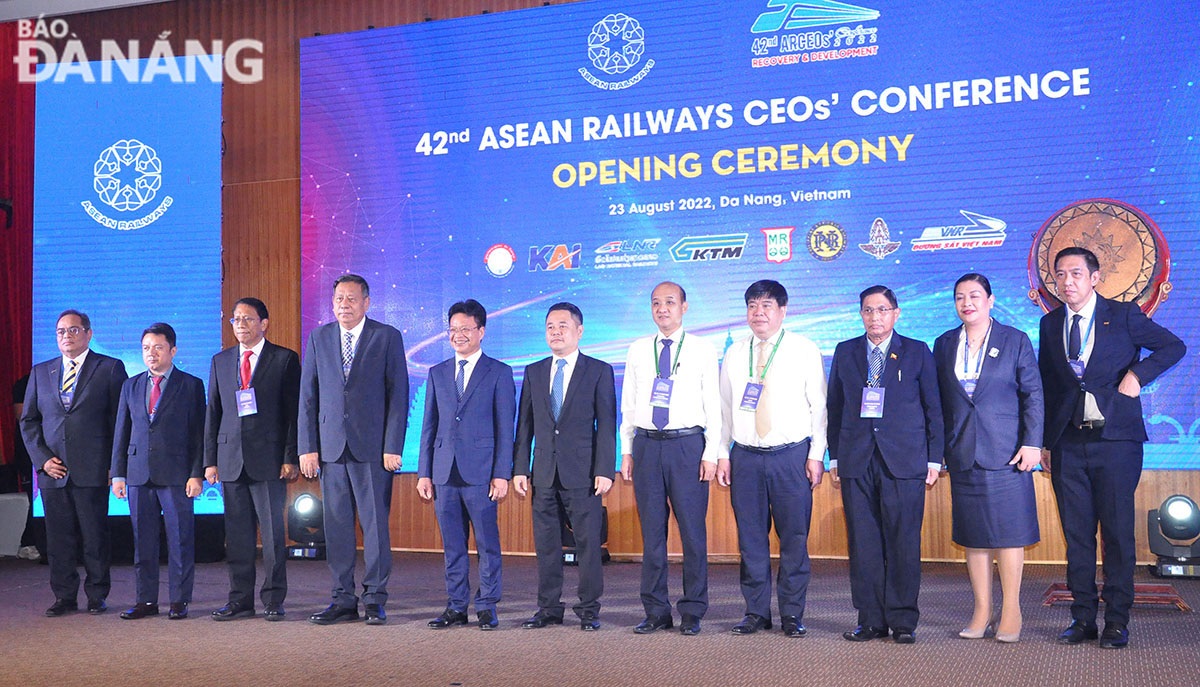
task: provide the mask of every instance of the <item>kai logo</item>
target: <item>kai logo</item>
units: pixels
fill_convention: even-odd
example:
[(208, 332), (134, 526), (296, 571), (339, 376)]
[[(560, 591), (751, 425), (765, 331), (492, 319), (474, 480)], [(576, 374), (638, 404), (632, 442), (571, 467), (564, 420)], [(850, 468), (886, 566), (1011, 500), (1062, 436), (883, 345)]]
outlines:
[(748, 236), (746, 233), (736, 234), (714, 235), (691, 237), (684, 237), (671, 247), (670, 254), (675, 262), (685, 262), (741, 259)]
[(796, 227), (762, 228), (765, 239), (766, 258), (769, 263), (780, 263), (790, 261), (792, 257), (791, 235)]
[(541, 246), (531, 246), (529, 250), (528, 270), (532, 272), (561, 269), (578, 269), (581, 250), (581, 244), (577, 243), (569, 247), (564, 244)]
[(751, 33), (771, 33), (783, 30), (797, 30), (820, 26), (877, 20), (881, 14), (877, 11), (833, 0), (768, 0), (767, 6), (778, 9), (761, 13), (751, 27)]

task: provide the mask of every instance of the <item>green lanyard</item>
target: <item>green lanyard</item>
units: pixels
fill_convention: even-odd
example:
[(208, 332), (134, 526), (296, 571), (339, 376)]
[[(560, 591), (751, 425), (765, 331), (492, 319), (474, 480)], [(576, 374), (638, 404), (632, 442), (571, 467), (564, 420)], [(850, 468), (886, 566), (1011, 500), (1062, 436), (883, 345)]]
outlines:
[[(779, 336), (774, 345), (765, 365), (762, 373), (762, 377), (758, 379), (758, 383), (762, 383), (774, 358), (784, 334), (786, 330), (781, 330)], [(753, 344), (749, 347), (748, 368), (748, 375), (751, 379), (755, 378), (753, 368), (754, 350), (755, 346)]]
[[(685, 331), (680, 337), (676, 349), (674, 361), (670, 371), (670, 378), (675, 375), (679, 362), (679, 358), (686, 335)], [(652, 354), (654, 358), (653, 366), (656, 371), (656, 377), (660, 376), (658, 369), (658, 357), (655, 353), (658, 349), (657, 345), (660, 338), (656, 336), (655, 340), (655, 344), (652, 348)]]

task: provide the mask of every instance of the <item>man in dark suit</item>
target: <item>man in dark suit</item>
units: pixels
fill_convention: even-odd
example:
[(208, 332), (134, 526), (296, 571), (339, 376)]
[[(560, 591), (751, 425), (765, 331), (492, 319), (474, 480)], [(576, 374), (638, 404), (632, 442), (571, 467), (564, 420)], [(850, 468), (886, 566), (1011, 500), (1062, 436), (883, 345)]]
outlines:
[(538, 610), (522, 627), (539, 628), (563, 622), (562, 512), (569, 522), (576, 544), (579, 567), (579, 603), (573, 607), (585, 631), (599, 630), (599, 599), (603, 591), (601, 536), (604, 513), (601, 497), (611, 488), (616, 456), (616, 409), (614, 371), (609, 364), (579, 353), (578, 346), (583, 333), (583, 316), (577, 305), (563, 302), (551, 306), (546, 316), (546, 338), (553, 355), (526, 367), (520, 399), (514, 458), (514, 488), (521, 497), (533, 486), (533, 525), (538, 567)]
[(46, 616), (57, 617), (77, 609), (77, 596), (80, 580), (77, 570), (77, 553), (81, 539), (86, 580), (84, 586), (90, 614), (104, 613), (110, 588), (110, 550), (108, 520), (108, 470), (112, 453), (113, 434), (122, 383), (128, 378), (122, 361), (89, 350), (92, 332), (89, 316), (76, 310), (66, 310), (57, 319), (56, 336), (61, 355), (34, 366), (26, 391), (20, 423), (22, 436), (36, 471), (44, 506), (50, 582), (56, 600), (46, 611)]
[(355, 513), (362, 528), (365, 565), (362, 598), (367, 625), (386, 624), (387, 584), (391, 569), (389, 517), (394, 471), (400, 467), (407, 423), (409, 383), (402, 334), (392, 326), (365, 318), (370, 304), (369, 284), (360, 276), (346, 273), (334, 282), (333, 305), (336, 321), (323, 325), (310, 333), (302, 366), (298, 435), (301, 473), (310, 479), (320, 474), (324, 511), (327, 557), (333, 578), (332, 603), (324, 610), (309, 617), (310, 622), (322, 625), (359, 620), (354, 574), (356, 551)]
[(841, 485), (848, 539), (852, 601), (858, 612), (858, 627), (842, 635), (849, 641), (866, 641), (887, 636), (889, 627), (897, 644), (915, 643), (920, 579), (920, 541), (926, 486), (937, 482), (942, 462), (943, 422), (935, 364), (928, 345), (893, 332), (900, 310), (895, 294), (885, 286), (873, 286), (860, 293), (860, 310), (866, 334), (837, 344), (832, 362), (828, 390), (828, 438), (832, 479)]
[[(1071, 608), (1072, 621), (1058, 638), (1059, 643), (1076, 644), (1099, 637), (1101, 648), (1122, 648), (1128, 644), (1128, 621), (1134, 593), (1133, 574), (1136, 562), (1134, 493), (1142, 470), (1143, 442), (1147, 441), (1139, 392), (1185, 356), (1186, 346), (1177, 336), (1147, 318), (1136, 304), (1107, 300), (1094, 291), (1101, 278), (1099, 259), (1090, 250), (1070, 246), (1055, 255), (1056, 295), (1066, 304), (1043, 316), (1040, 324), (1039, 361), (1045, 396), (1044, 442), (1050, 453), (1044, 466), (1052, 469), (1051, 476), (1067, 548), (1067, 578), (1074, 599)], [(1105, 547), (1103, 556), (1105, 624), (1102, 636), (1095, 625), (1099, 599), (1095, 582), (1097, 524)], [(1142, 349), (1150, 350), (1152, 354), (1140, 360)]]
[(261, 535), (265, 574), (260, 594), (267, 621), (283, 620), (283, 603), (287, 592), (284, 514), (286, 507), (286, 483), (299, 477), (296, 438), (300, 373), (299, 357), (295, 352), (267, 341), (264, 336), (269, 326), (269, 313), (264, 303), (256, 298), (242, 298), (235, 303), (230, 321), (239, 344), (215, 354), (211, 364), (205, 438), (205, 477), (211, 485), (220, 480), (223, 486), (227, 561), (229, 565), (230, 589), (228, 603), (211, 614), (214, 620), (222, 621), (253, 616), (257, 537)]
[(474, 602), (480, 630), (493, 630), (499, 625), (495, 606), (501, 597), (501, 557), (496, 505), (506, 497), (513, 466), (512, 454), (516, 396), (512, 368), (482, 353), (481, 344), (486, 328), (486, 309), (474, 299), (453, 304), (449, 310), (449, 339), (456, 355), (430, 368), (419, 454), (417, 491), (423, 500), (433, 499), (444, 546), (447, 605), (442, 615), (427, 624), (436, 630), (467, 622), (467, 607), (470, 600), (468, 533), (473, 527), (479, 556), (479, 584)]
[(202, 380), (172, 366), (176, 351), (176, 332), (169, 324), (155, 323), (142, 332), (142, 355), (148, 371), (128, 379), (122, 386), (115, 428), (111, 470), (114, 495), (129, 502), (135, 545), (136, 604), (119, 615), (124, 619), (138, 619), (158, 614), (160, 511), (165, 522), (168, 547), (169, 619), (186, 619), (194, 581), (194, 508), (191, 500), (201, 494), (203, 469), (205, 397)]

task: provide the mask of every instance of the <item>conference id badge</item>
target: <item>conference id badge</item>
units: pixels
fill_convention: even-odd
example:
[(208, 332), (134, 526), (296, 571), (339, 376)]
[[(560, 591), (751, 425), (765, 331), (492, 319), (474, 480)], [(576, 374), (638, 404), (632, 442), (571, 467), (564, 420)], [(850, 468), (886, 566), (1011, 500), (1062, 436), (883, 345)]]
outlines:
[(72, 404), (73, 400), (73, 392), (60, 392), (60, 399), (64, 408), (69, 410)]
[(254, 388), (242, 389), (236, 391), (236, 400), (238, 413), (238, 417), (243, 417), (256, 414), (257, 410), (256, 397)]
[(960, 382), (964, 391), (969, 397), (973, 396), (977, 384), (977, 380), (971, 379), (961, 379)]
[(1086, 367), (1085, 363), (1081, 360), (1069, 360), (1069, 364), (1075, 375), (1080, 380), (1084, 375)]
[(650, 406), (657, 408), (669, 408), (673, 387), (673, 380), (666, 378), (655, 378), (652, 385), (652, 389), (650, 399)]
[(862, 398), (860, 409), (860, 417), (867, 419), (878, 419), (883, 417), (884, 402), (885, 396), (885, 388), (881, 387), (863, 387)]
[(740, 408), (742, 411), (755, 412), (763, 391), (763, 383), (747, 382), (743, 397), (741, 401)]

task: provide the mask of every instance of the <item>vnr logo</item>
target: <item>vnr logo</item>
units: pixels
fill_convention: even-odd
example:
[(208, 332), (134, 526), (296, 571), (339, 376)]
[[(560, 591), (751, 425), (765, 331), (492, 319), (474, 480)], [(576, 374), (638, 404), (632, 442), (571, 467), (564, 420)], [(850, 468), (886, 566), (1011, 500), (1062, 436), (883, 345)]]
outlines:
[(562, 244), (530, 247), (529, 252), (528, 270), (532, 272), (541, 271), (549, 271), (557, 269), (578, 269), (581, 250), (581, 244), (577, 243), (569, 246)]

